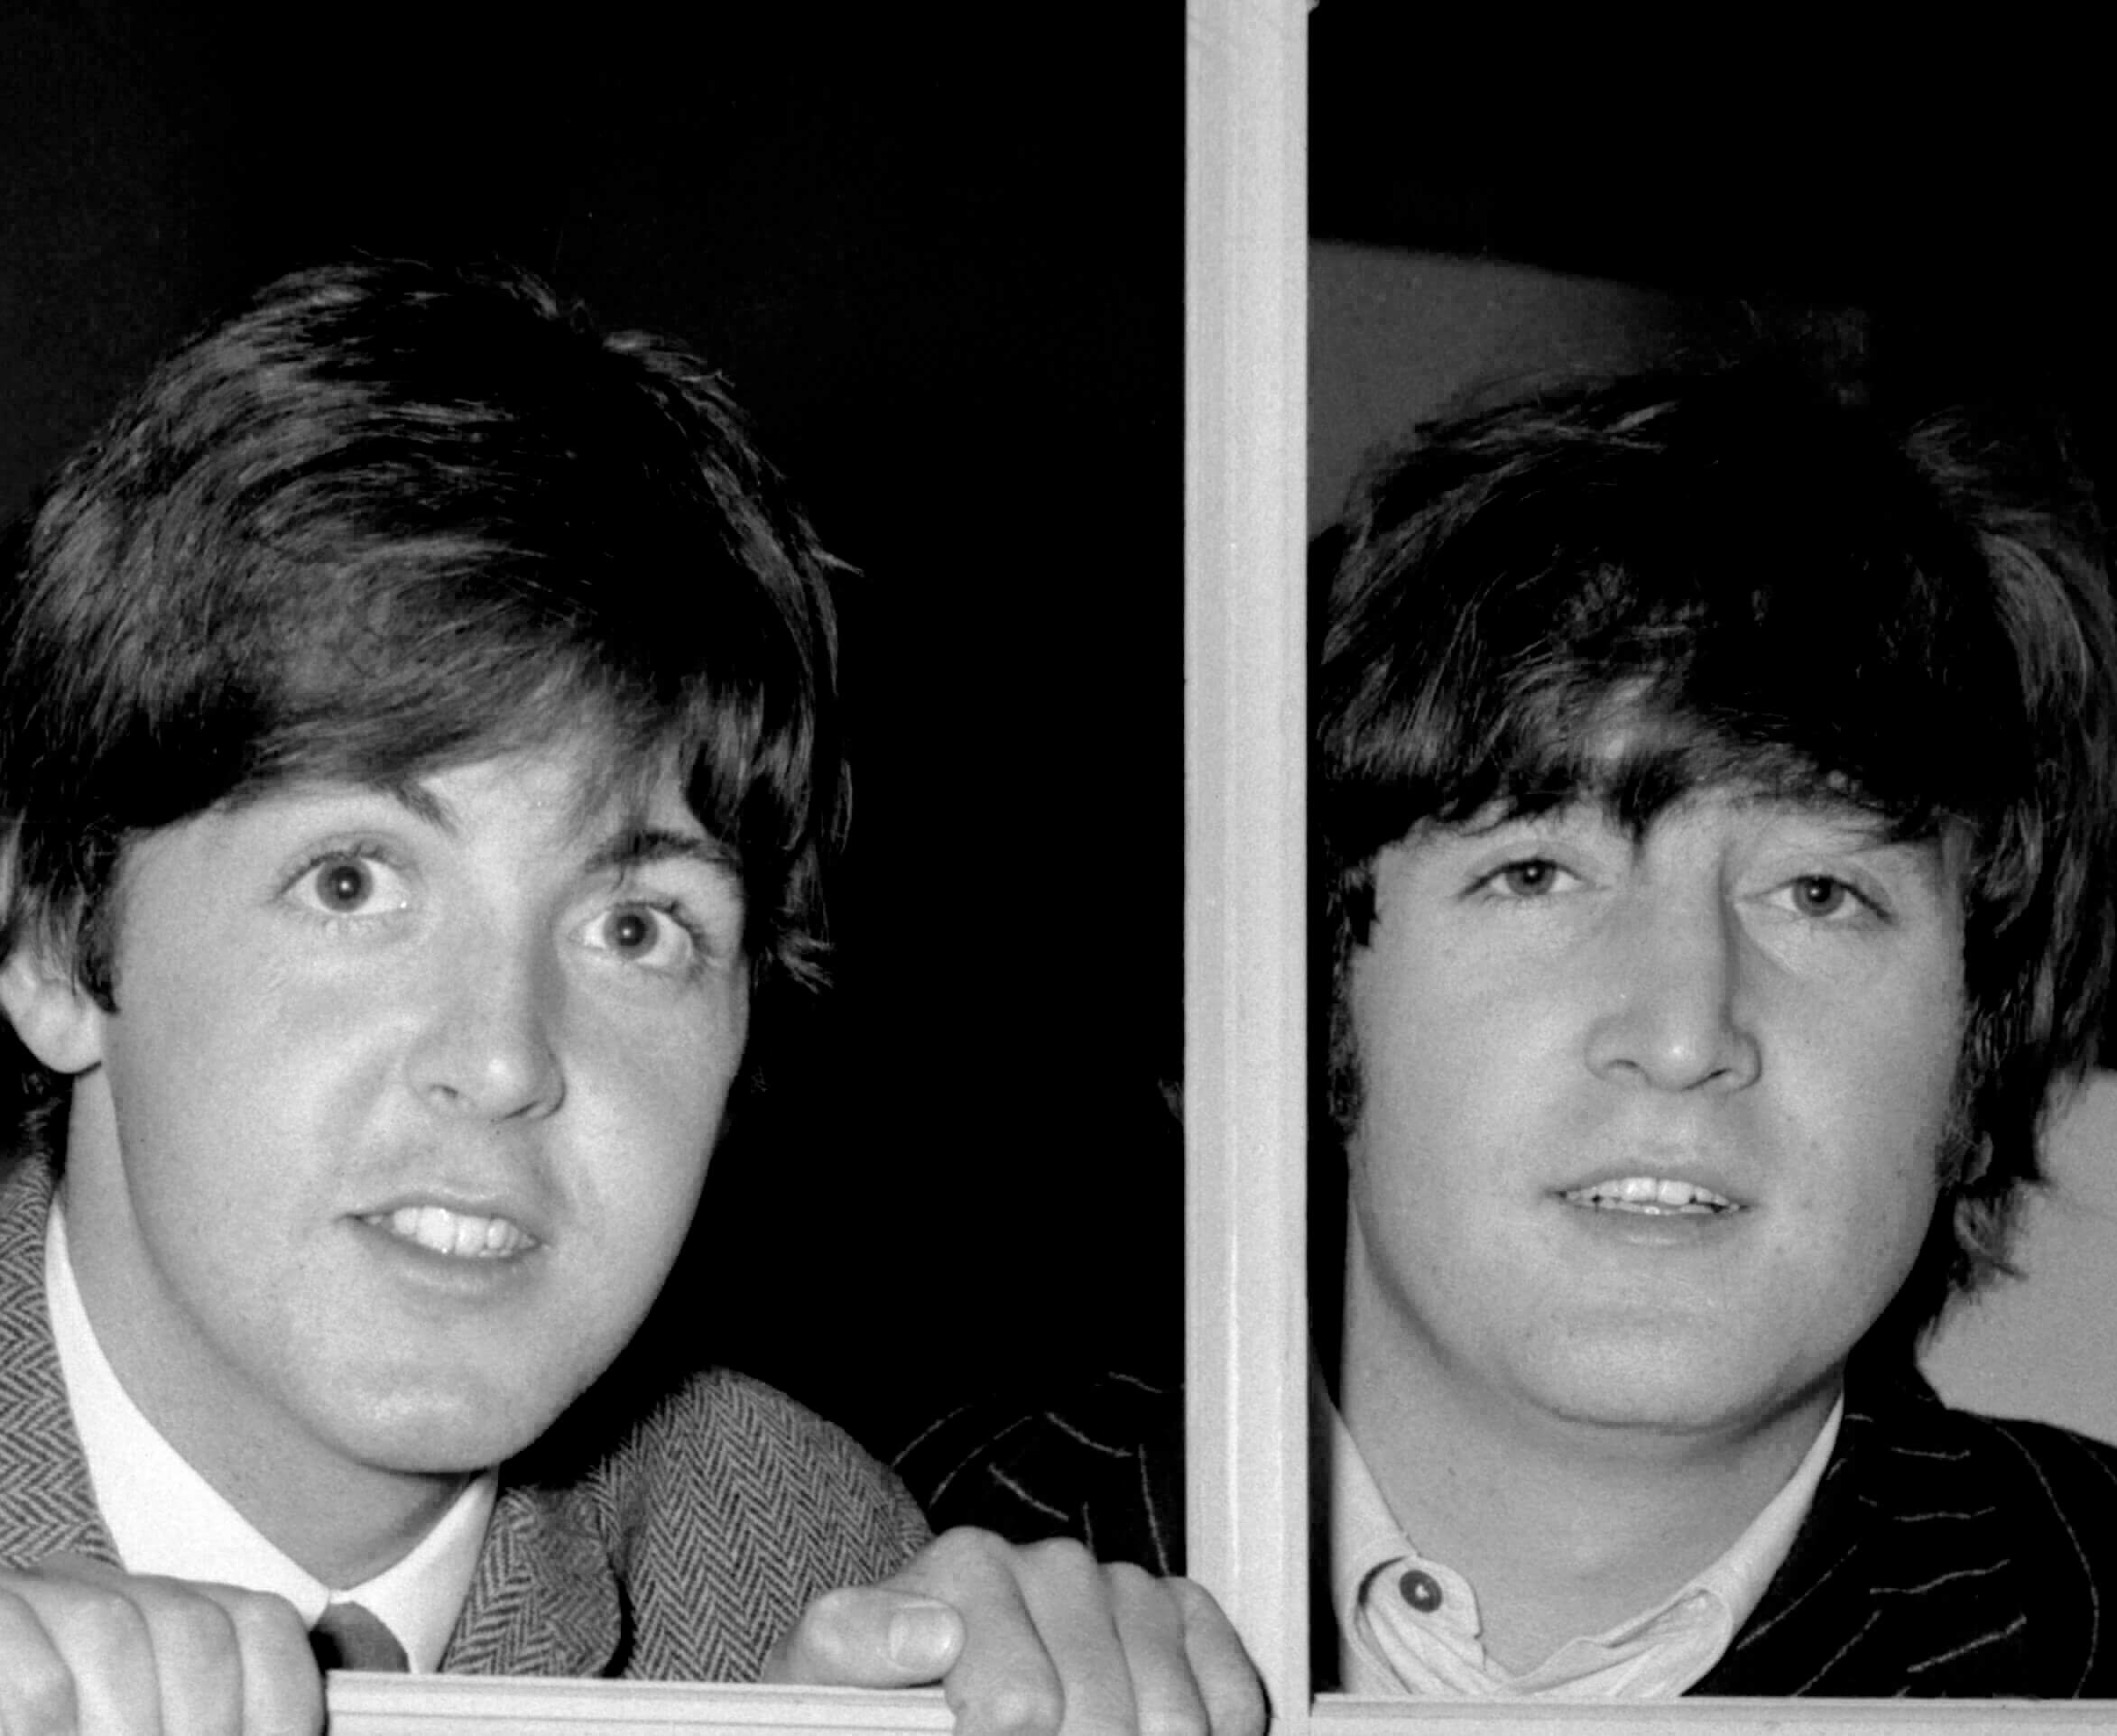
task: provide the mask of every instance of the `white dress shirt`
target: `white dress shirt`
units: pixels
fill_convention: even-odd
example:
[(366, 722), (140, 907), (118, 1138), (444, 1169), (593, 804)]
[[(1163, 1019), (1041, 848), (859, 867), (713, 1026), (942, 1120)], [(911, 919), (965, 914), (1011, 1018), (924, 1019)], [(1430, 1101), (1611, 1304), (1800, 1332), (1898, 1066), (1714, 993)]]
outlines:
[(356, 1601), (385, 1623), (403, 1646), (413, 1671), (437, 1669), (473, 1579), (495, 1498), (497, 1477), (490, 1472), (472, 1481), (408, 1556), (356, 1587), (329, 1588), (306, 1572), (257, 1530), (178, 1453), (134, 1403), (113, 1371), (88, 1321), (71, 1268), (62, 1212), (55, 1201), (47, 1237), (46, 1292), (61, 1370), (97, 1506), (125, 1567), (130, 1573), (223, 1584), (277, 1593), (292, 1604), (306, 1625), (312, 1625), (328, 1601)]
[(1702, 1677), (1722, 1657), (1784, 1559), (1814, 1496), (1838, 1432), (1844, 1401), (1838, 1400), (1793, 1476), (1725, 1553), (1663, 1602), (1596, 1635), (1575, 1638), (1530, 1670), (1514, 1675), (1486, 1655), (1475, 1593), (1458, 1573), (1421, 1555), (1400, 1528), (1338, 1412), (1319, 1393), (1327, 1416), (1333, 1606), (1339, 1624), (1342, 1680), (1348, 1694), (1386, 1696), (1411, 1694), (1513, 1695), (1577, 1699), (1675, 1697)]

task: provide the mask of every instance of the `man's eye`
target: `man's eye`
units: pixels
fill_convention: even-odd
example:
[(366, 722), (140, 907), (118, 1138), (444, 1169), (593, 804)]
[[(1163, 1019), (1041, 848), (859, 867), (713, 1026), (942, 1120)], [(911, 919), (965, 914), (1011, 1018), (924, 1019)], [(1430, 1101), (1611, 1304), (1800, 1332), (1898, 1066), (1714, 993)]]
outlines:
[(1554, 862), (1544, 858), (1530, 858), (1508, 863), (1486, 877), (1482, 885), (1487, 890), (1510, 899), (1533, 899), (1548, 895), (1558, 888), (1568, 872)]
[(1832, 875), (1800, 875), (1789, 882), (1785, 890), (1796, 913), (1810, 919), (1821, 919), (1858, 914), (1869, 908), (1850, 885)]
[(673, 911), (651, 904), (627, 902), (606, 910), (591, 923), (587, 937), (590, 946), (624, 961), (675, 969), (688, 965), (698, 945), (695, 934)]
[(360, 907), (372, 892), (374, 877), (366, 864), (352, 860), (331, 864), (319, 872), (318, 889), (321, 901), (333, 910), (352, 910)]
[(399, 875), (385, 864), (360, 854), (346, 852), (329, 854), (310, 865), (296, 883), (296, 894), (313, 909), (331, 917), (374, 915), (403, 908), (407, 900)]

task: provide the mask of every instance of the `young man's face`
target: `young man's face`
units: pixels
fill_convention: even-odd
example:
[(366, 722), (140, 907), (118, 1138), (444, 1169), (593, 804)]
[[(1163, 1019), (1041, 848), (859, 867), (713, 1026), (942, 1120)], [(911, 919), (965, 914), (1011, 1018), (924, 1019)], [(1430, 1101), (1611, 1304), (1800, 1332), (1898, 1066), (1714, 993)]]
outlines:
[(529, 1444), (624, 1346), (663, 1280), (689, 1226), (745, 1038), (748, 995), (740, 881), (668, 780), (642, 815), (582, 802), (586, 756), (566, 749), (480, 762), (426, 778), (406, 801), (366, 787), (301, 785), (153, 834), (128, 854), (122, 877), (115, 1015), (94, 1014), (101, 1065), (77, 1079), (64, 1190), (73, 1256), (93, 1325), (142, 1406), (208, 1475), (454, 1471), (487, 1465)]
[(1636, 844), (1593, 805), (1477, 829), (1423, 831), (1378, 858), (1374, 928), (1351, 966), (1350, 1009), (1364, 1094), (1352, 1143), (1351, 1353), (1368, 1379), (1530, 1428), (1585, 1424), (1734, 1432), (1829, 1395), (1846, 1355), (1906, 1277), (1931, 1219), (1964, 1012), (1957, 873), (1941, 845), (1885, 845), (1857, 815), (1706, 791), (1664, 813)]

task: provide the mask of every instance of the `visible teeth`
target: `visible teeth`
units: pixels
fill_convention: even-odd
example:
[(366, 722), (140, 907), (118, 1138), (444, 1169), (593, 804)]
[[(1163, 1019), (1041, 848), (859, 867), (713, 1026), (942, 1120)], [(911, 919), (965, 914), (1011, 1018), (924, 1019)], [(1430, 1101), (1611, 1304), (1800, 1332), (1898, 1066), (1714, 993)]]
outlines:
[(384, 1224), (393, 1233), (443, 1254), (467, 1258), (491, 1258), (517, 1253), (533, 1245), (535, 1240), (518, 1225), (504, 1218), (457, 1213), (437, 1205), (406, 1205), (368, 1221)]
[(1637, 1211), (1651, 1214), (1668, 1212), (1715, 1213), (1735, 1209), (1733, 1202), (1710, 1189), (1681, 1181), (1637, 1175), (1604, 1182), (1568, 1192), (1567, 1199), (1600, 1209)]

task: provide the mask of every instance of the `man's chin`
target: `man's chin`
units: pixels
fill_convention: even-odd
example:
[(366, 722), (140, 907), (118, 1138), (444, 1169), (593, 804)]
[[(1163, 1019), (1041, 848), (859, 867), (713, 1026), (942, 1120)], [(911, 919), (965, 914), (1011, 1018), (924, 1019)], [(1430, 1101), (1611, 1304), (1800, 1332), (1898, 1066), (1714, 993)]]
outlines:
[(524, 1394), (519, 1387), (505, 1390), (499, 1383), (472, 1382), (390, 1391), (385, 1401), (350, 1416), (341, 1408), (337, 1431), (355, 1460), (399, 1475), (443, 1477), (476, 1474), (518, 1455), (544, 1436), (565, 1408), (569, 1395)]
[(1769, 1430), (1790, 1417), (1814, 1411), (1818, 1418), (1837, 1392), (1836, 1371), (1820, 1375), (1791, 1371), (1750, 1371), (1719, 1362), (1699, 1366), (1680, 1359), (1667, 1359), (1645, 1367), (1628, 1359), (1573, 1371), (1548, 1383), (1539, 1397), (1544, 1409), (1563, 1421), (1650, 1446), (1656, 1442), (1678, 1451), (1693, 1445), (1731, 1444)]

